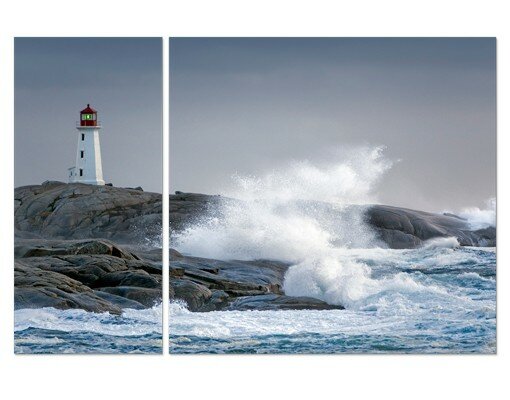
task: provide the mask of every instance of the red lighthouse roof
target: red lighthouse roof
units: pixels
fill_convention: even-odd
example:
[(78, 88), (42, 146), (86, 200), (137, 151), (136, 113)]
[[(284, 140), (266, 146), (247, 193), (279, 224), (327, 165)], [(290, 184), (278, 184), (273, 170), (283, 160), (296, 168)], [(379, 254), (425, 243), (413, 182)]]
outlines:
[(80, 112), (80, 126), (94, 126), (92, 127), (98, 126), (97, 115), (97, 111), (92, 108), (91, 108), (89, 104), (88, 103), (86, 108)]
[(98, 112), (94, 109), (90, 107), (90, 104), (87, 104), (87, 107), (83, 110), (79, 113), (81, 114), (88, 113), (96, 113)]

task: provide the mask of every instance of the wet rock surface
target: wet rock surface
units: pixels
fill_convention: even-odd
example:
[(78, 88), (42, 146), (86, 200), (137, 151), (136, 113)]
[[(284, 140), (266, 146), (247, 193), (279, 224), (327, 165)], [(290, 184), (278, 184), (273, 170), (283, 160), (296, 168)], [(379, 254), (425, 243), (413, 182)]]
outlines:
[(306, 297), (291, 297), (284, 294), (282, 290), (284, 275), (290, 265), (281, 262), (264, 260), (246, 261), (225, 261), (185, 256), (172, 249), (170, 263), (170, 299), (183, 300), (191, 311), (236, 310), (279, 310), (302, 309), (342, 309), (343, 307), (330, 305), (320, 300)]
[(92, 289), (76, 280), (70, 278), (63, 274), (41, 269), (27, 264), (23, 261), (15, 261), (15, 293), (14, 297), (15, 309), (26, 308), (33, 308), (52, 307), (60, 309), (79, 308), (87, 311), (100, 312), (108, 312), (120, 314), (121, 309), (111, 302), (107, 301), (96, 295)]
[(443, 237), (456, 237), (461, 246), (492, 247), (496, 246), (496, 228), (492, 227), (478, 230), (471, 230), (467, 221), (453, 214), (437, 214), (403, 208), (380, 205), (374, 205), (367, 208), (366, 215), (366, 220), (375, 230), (383, 241), (391, 248), (415, 248), (420, 246), (427, 240)]
[(137, 255), (103, 239), (57, 241), (29, 240), (18, 239), (15, 248), (15, 308), (29, 308), (52, 307), (61, 309), (80, 308), (88, 311), (120, 313), (122, 308), (133, 308), (138, 309), (151, 307), (155, 304), (161, 302), (161, 284), (162, 270), (161, 263), (143, 259)]
[(160, 236), (161, 232), (162, 198), (160, 194), (107, 186), (98, 186), (82, 184), (68, 184), (60, 182), (49, 181), (39, 185), (24, 186), (14, 189), (15, 209), (14, 213), (15, 231), (15, 236), (26, 238), (61, 239), (79, 239), (102, 238), (109, 239), (119, 243), (142, 243), (148, 238)]
[(41, 185), (26, 186), (15, 189), (15, 266), (15, 309), (53, 307), (60, 309), (83, 309), (87, 311), (120, 314), (123, 308), (145, 309), (161, 302), (162, 255), (160, 247), (162, 202), (160, 194), (144, 192), (140, 190), (57, 182), (46, 182)]
[(266, 294), (266, 295), (242, 297), (236, 299), (229, 305), (228, 309), (241, 311), (250, 310), (300, 310), (305, 309), (320, 310), (343, 309), (345, 307), (339, 306), (331, 305), (320, 300), (307, 297), (296, 297), (272, 294)]
[[(370, 205), (366, 206), (350, 206), (346, 209), (355, 213), (360, 212), (363, 216), (367, 226), (375, 232), (383, 245), (396, 249), (415, 248), (421, 246), (426, 240), (444, 237), (456, 237), (461, 246), (492, 247), (496, 245), (496, 228), (492, 227), (476, 230), (471, 229), (467, 221), (453, 214), (439, 214), (383, 205)], [(216, 207), (225, 197), (191, 193), (181, 193), (170, 197), (170, 220), (171, 230), (178, 232), (182, 230), (205, 215), (209, 214), (221, 219), (221, 207)], [(326, 207), (327, 203), (317, 203), (317, 207)]]

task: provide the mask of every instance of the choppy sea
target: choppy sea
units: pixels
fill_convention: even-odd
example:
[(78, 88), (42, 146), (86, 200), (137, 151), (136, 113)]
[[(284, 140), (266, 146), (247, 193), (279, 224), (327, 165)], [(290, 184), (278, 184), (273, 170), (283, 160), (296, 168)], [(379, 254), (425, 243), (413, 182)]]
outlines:
[(14, 336), (16, 353), (58, 354), (67, 353), (84, 353), (105, 354), (128, 353), (162, 353), (162, 320), (161, 305), (145, 310), (132, 310), (128, 309), (120, 316), (103, 313), (93, 313), (80, 310), (58, 310), (53, 308), (33, 309), (23, 309), (15, 311), (15, 329)]
[[(182, 304), (172, 303), (170, 309), (170, 353), (268, 353), (272, 354), (321, 353), (496, 353), (496, 254), (494, 248), (455, 248), (431, 246), (415, 250), (397, 250), (377, 249), (349, 251), (349, 259), (356, 263), (352, 267), (365, 269), (361, 275), (352, 270), (344, 271), (344, 283), (337, 282), (338, 271), (324, 271), (323, 266), (315, 271), (307, 271), (302, 265), (296, 272), (296, 279), (305, 277), (316, 281), (306, 289), (287, 286), (287, 290), (306, 290), (317, 297), (341, 300), (346, 306), (346, 310), (318, 311), (226, 311), (202, 313), (191, 313)], [(332, 269), (342, 269), (337, 264)]]

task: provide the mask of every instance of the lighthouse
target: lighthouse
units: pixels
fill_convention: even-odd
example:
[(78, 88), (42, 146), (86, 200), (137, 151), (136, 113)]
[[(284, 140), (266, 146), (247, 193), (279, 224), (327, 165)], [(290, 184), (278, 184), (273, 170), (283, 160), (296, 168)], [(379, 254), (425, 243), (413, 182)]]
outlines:
[(69, 183), (80, 183), (96, 185), (104, 185), (100, 147), (100, 142), (99, 131), (101, 127), (97, 117), (97, 111), (92, 108), (88, 103), (86, 108), (80, 112), (80, 121), (77, 123), (78, 137), (76, 157), (76, 162), (74, 167), (69, 168)]

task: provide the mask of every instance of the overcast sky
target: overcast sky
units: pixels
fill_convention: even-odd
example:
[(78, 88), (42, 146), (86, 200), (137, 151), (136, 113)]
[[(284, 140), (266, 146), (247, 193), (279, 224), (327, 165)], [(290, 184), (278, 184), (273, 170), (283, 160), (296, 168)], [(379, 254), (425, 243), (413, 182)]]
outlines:
[(75, 128), (80, 112), (88, 103), (98, 111), (98, 117), (103, 127), (100, 132), (104, 180), (117, 186), (128, 187), (142, 186), (144, 190), (162, 192), (162, 38), (15, 38), (15, 185), (39, 184), (46, 180), (56, 180), (67, 181), (67, 168), (73, 166), (75, 161), (78, 132)]
[(467, 206), (482, 206), (485, 200), (495, 196), (496, 156), (496, 40), (491, 38), (383, 39), (272, 39), (177, 38), (170, 41), (171, 90), (170, 95), (170, 189), (214, 194), (229, 186), (232, 173), (258, 175), (288, 161), (308, 159), (313, 162), (333, 148), (386, 145), (386, 157), (397, 162), (379, 186), (379, 201), (384, 203), (434, 211), (454, 210)]

